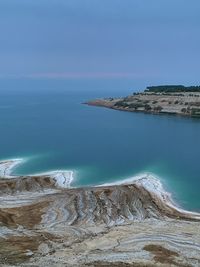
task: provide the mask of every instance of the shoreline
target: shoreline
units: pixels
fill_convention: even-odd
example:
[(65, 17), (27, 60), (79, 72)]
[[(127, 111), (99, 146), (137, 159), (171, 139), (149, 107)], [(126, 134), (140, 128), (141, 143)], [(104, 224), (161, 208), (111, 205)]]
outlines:
[(158, 177), (151, 173), (143, 173), (133, 176), (133, 177), (111, 183), (107, 183), (100, 185), (96, 186), (99, 187), (110, 187), (118, 185), (130, 185), (134, 184), (139, 186), (143, 188), (148, 192), (154, 195), (162, 202), (169, 207), (183, 214), (188, 215), (193, 217), (193, 218), (200, 219), (200, 213), (193, 211), (189, 211), (185, 209), (180, 207), (179, 204), (174, 201), (171, 193), (167, 192), (164, 188), (163, 185)]
[(177, 93), (173, 92), (169, 93), (162, 92), (158, 93), (152, 92), (145, 90), (145, 91), (122, 97), (99, 98), (87, 101), (83, 103), (90, 106), (103, 107), (111, 109), (120, 111), (124, 111), (156, 115), (162, 115), (175, 116), (189, 118), (194, 118), (192, 119), (200, 118), (200, 100), (199, 102), (200, 96), (200, 92), (187, 92)]
[[(193, 119), (198, 121), (200, 119), (197, 117), (191, 117), (191, 116), (186, 114), (186, 115), (181, 114), (177, 113), (167, 112), (157, 112), (141, 110), (135, 110), (123, 108), (113, 107), (111, 107), (104, 105), (94, 103), (96, 104), (91, 103), (94, 101), (89, 101), (82, 104), (89, 106), (91, 106), (95, 107), (100, 108), (110, 109), (116, 111), (120, 111), (132, 113), (141, 114), (157, 116), (170, 117), (174, 117), (184, 119), (189, 119), (189, 120)], [(95, 101), (97, 100), (93, 100)]]
[[(188, 212), (178, 208), (171, 199), (171, 195), (165, 191), (160, 180), (149, 173), (140, 174), (134, 177), (111, 183), (88, 187), (76, 188), (64, 183), (62, 171), (54, 171), (31, 175), (15, 176), (13, 169), (20, 161), (4, 161), (0, 161), (0, 168), (5, 174), (5, 165), (11, 176), (0, 180), (0, 264), (7, 264), (4, 266), (31, 266), (35, 265), (40, 266), (72, 266), (97, 266), (121, 266), (125, 262), (142, 263), (137, 266), (159, 266), (151, 256), (152, 248), (160, 253), (164, 251), (163, 257), (171, 265), (172, 259), (176, 266), (180, 266), (181, 261), (185, 267), (185, 261), (193, 264), (189, 266), (197, 266), (195, 262), (200, 262), (199, 252), (200, 248), (200, 214), (193, 212)], [(73, 172), (66, 172), (72, 180)], [(166, 258), (169, 253), (177, 257), (170, 257)], [(191, 259), (191, 252), (194, 257)]]
[(163, 185), (160, 180), (157, 176), (151, 173), (145, 172), (147, 173), (141, 173), (132, 177), (109, 183), (99, 184), (101, 185), (78, 187), (71, 187), (71, 183), (73, 182), (74, 176), (74, 171), (68, 170), (59, 170), (43, 172), (34, 174), (24, 175), (15, 175), (13, 171), (17, 166), (23, 164), (26, 160), (22, 158), (15, 158), (17, 159), (1, 160), (0, 163), (0, 178), (8, 179), (12, 179), (12, 178), (16, 179), (21, 177), (36, 178), (38, 177), (43, 178), (48, 177), (54, 181), (57, 189), (71, 189), (98, 188), (110, 188), (116, 186), (131, 185), (135, 185), (140, 187), (144, 189), (149, 193), (154, 196), (158, 199), (165, 205), (187, 216), (191, 216), (195, 219), (200, 219), (200, 213), (193, 211), (188, 211), (178, 205), (173, 199), (172, 195), (164, 189)]
[(25, 162), (26, 162), (26, 159), (21, 158), (18, 158), (14, 159), (0, 160), (0, 178), (8, 179), (24, 177), (24, 176), (29, 177), (45, 177), (47, 176), (53, 179), (58, 187), (66, 188), (70, 188), (70, 186), (74, 178), (73, 176), (74, 172), (70, 170), (56, 170), (32, 174), (24, 175), (15, 175), (14, 173), (14, 169)]

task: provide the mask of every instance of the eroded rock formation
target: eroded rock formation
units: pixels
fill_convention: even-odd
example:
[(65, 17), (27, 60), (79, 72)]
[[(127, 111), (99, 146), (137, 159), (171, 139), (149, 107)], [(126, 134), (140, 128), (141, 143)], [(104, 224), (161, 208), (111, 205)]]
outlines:
[(40, 176), (14, 177), (0, 179), (0, 266), (7, 266), (47, 266), (103, 266), (200, 266), (200, 214), (190, 213), (177, 209), (163, 192), (148, 189), (146, 185), (147, 176), (138, 181), (127, 184), (81, 188), (60, 188), (53, 176), (42, 175)]

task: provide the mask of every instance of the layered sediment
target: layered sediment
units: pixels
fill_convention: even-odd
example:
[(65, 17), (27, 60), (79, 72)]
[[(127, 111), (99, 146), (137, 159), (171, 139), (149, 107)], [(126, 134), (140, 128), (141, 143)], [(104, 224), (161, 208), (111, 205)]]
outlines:
[(129, 180), (117, 185), (106, 185), (98, 187), (73, 188), (63, 186), (57, 182), (58, 172), (49, 175), (27, 176), (16, 177), (12, 176), (7, 177), (4, 171), (5, 176), (0, 179), (0, 266), (47, 266), (104, 266), (199, 266), (200, 262), (200, 214), (192, 213), (181, 210), (174, 206), (168, 194), (164, 192), (161, 183), (151, 176), (145, 175), (134, 181)]

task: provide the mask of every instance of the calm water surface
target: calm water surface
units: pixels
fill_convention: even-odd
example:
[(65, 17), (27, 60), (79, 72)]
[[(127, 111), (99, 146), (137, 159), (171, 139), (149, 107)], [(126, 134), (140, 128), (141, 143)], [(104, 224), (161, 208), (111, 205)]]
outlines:
[(27, 174), (58, 169), (70, 169), (75, 170), (74, 186), (92, 185), (110, 182), (130, 177), (142, 172), (151, 172), (158, 176), (180, 205), (187, 209), (200, 211), (200, 120), (194, 119), (188, 119), (170, 116), (160, 116), (116, 111), (97, 107), (91, 107), (81, 104), (87, 100), (97, 97), (118, 96), (126, 95), (134, 91), (130, 89), (122, 89), (122, 85), (112, 86), (108, 83), (103, 84), (97, 81), (25, 81), (0, 81), (0, 159), (20, 157), (28, 157), (28, 161), (15, 172), (19, 174)]

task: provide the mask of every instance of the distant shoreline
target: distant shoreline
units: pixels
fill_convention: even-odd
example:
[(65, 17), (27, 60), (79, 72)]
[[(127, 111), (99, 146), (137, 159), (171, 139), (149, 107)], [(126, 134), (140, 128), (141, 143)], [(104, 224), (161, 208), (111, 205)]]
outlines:
[(91, 106), (107, 107), (106, 108), (122, 111), (137, 112), (142, 112), (146, 114), (161, 115), (172, 115), (191, 118), (200, 118), (200, 91), (185, 91), (181, 92), (177, 91), (177, 92), (171, 91), (173, 92), (167, 91), (169, 87), (166, 87), (166, 91), (156, 91), (146, 90), (140, 93), (134, 93), (131, 95), (124, 97), (116, 98), (94, 99), (84, 103)]

